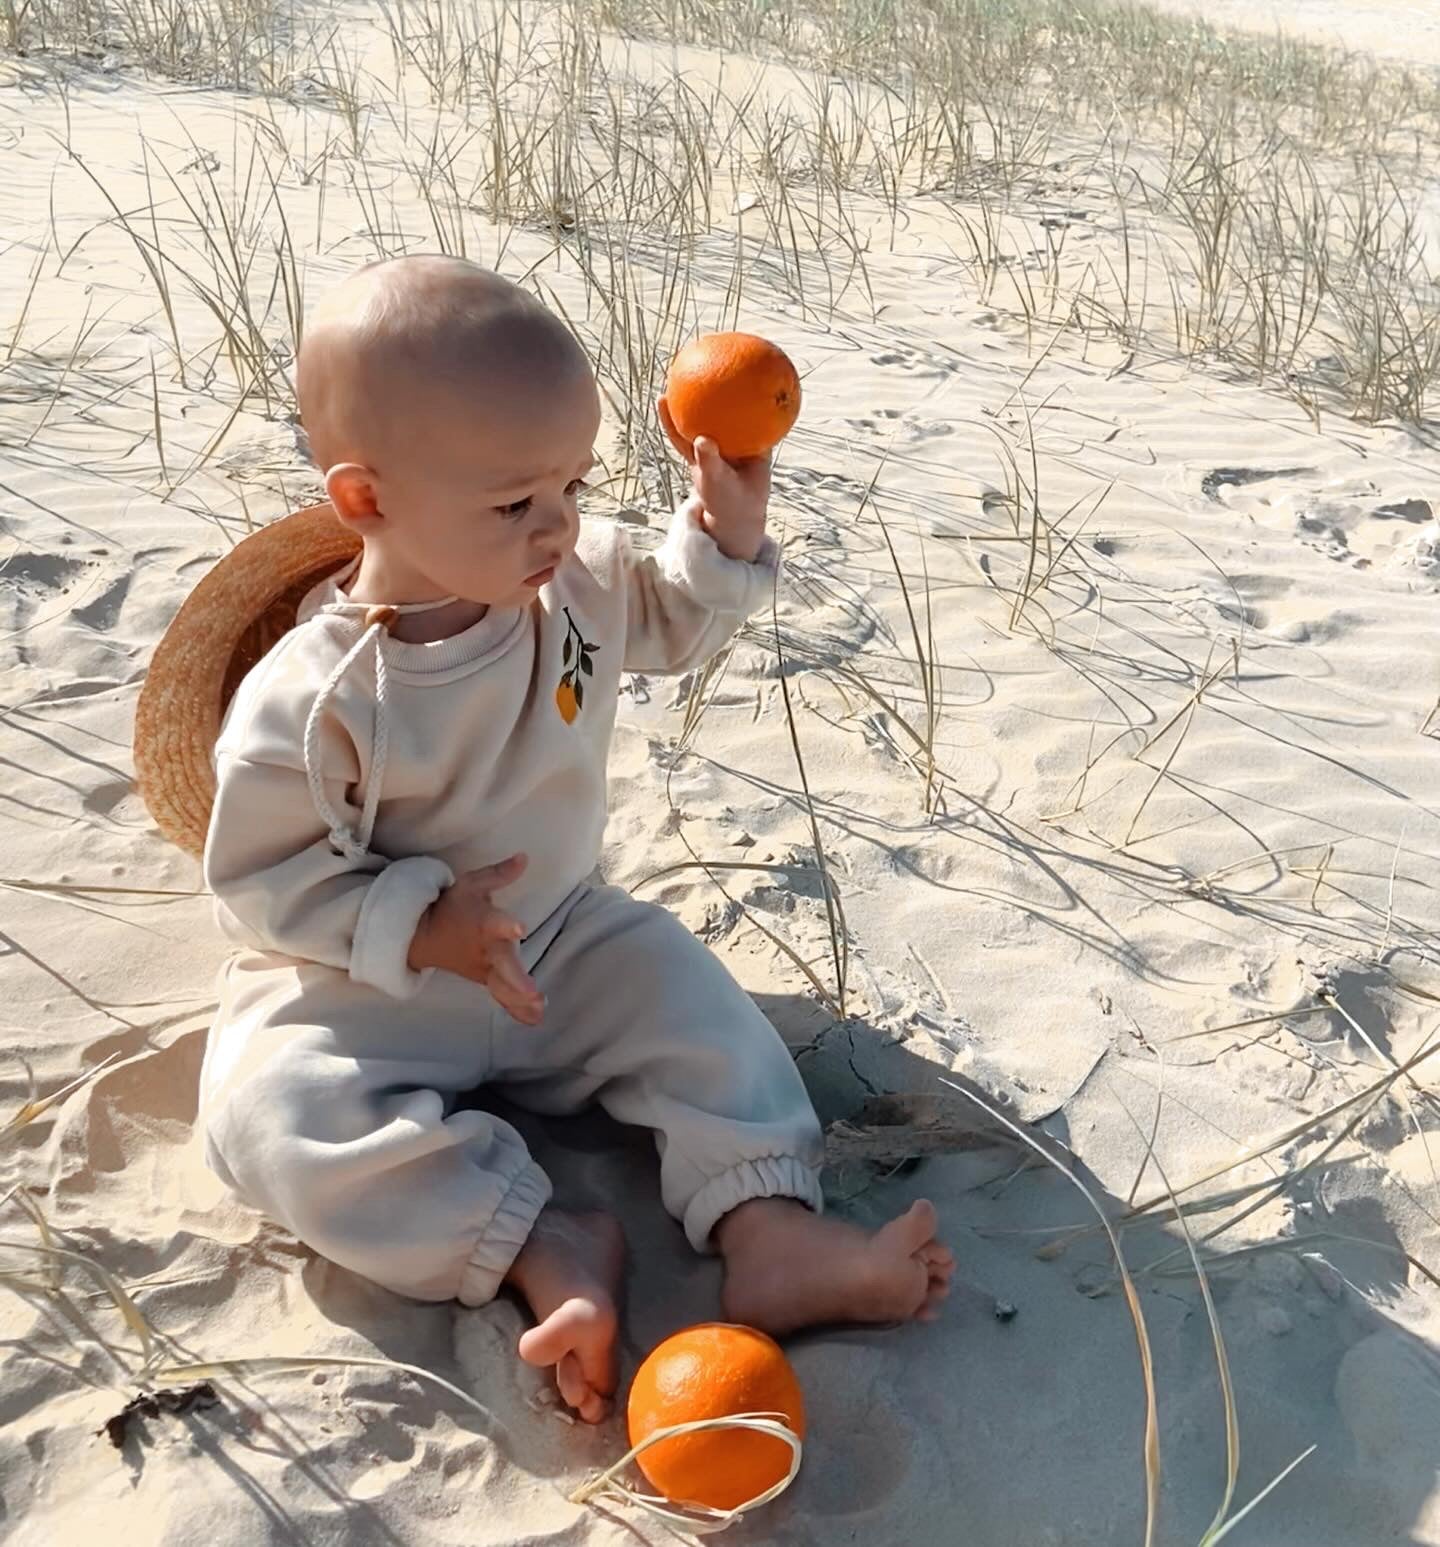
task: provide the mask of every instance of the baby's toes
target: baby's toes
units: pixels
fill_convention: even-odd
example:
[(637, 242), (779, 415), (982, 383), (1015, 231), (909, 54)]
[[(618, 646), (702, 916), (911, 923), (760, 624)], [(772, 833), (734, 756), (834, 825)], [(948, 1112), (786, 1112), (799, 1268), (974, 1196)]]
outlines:
[(555, 1380), (561, 1396), (568, 1406), (579, 1411), (587, 1397), (592, 1394), (592, 1389), (584, 1373), (577, 1355), (572, 1351), (564, 1354), (555, 1366)]
[(609, 1403), (590, 1383), (577, 1354), (573, 1352), (565, 1354), (556, 1367), (556, 1382), (563, 1399), (585, 1423), (599, 1423), (608, 1415)]
[(916, 1255), (925, 1267), (932, 1283), (948, 1284), (955, 1271), (955, 1258), (950, 1250), (932, 1241)]
[(931, 1278), (927, 1285), (922, 1304), (916, 1314), (919, 1321), (933, 1321), (937, 1319), (943, 1303), (950, 1295), (950, 1284), (942, 1279)]

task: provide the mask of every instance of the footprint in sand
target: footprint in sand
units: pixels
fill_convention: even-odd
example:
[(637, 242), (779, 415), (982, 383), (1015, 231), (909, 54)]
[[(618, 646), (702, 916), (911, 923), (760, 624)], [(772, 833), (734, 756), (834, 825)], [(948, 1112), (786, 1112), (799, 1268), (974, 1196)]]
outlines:
[(1418, 535), (1405, 557), (1424, 575), (1440, 580), (1440, 520), (1434, 526)]
[(907, 416), (903, 426), (903, 438), (912, 443), (931, 439), (947, 437), (954, 433), (953, 427), (950, 423), (942, 421), (932, 421), (913, 416)]
[(118, 576), (96, 597), (79, 607), (73, 609), (71, 615), (74, 621), (88, 628), (101, 632), (110, 631), (117, 621), (131, 584), (131, 574), (127, 572)]
[(1272, 469), (1241, 467), (1228, 467), (1216, 468), (1201, 477), (1201, 491), (1209, 499), (1217, 503), (1224, 503), (1227, 490), (1254, 483), (1279, 478), (1289, 478), (1313, 475), (1316, 471), (1314, 467), (1292, 466)]
[(1398, 1327), (1387, 1327), (1363, 1339), (1345, 1354), (1337, 1370), (1334, 1389), (1337, 1405), (1363, 1464), (1393, 1491), (1407, 1491), (1416, 1504), (1425, 1498), (1435, 1481), (1437, 1438), (1440, 1434), (1440, 1355)]
[(68, 592), (89, 566), (82, 561), (55, 554), (39, 554), (24, 552), (13, 555), (4, 565), (1, 573), (8, 589), (19, 598), (38, 600), (54, 594)]
[[(843, 1516), (870, 1514), (902, 1488), (919, 1458), (923, 1468), (926, 1452), (926, 1436), (894, 1396), (904, 1390), (901, 1374), (892, 1353), (842, 1337), (838, 1343), (827, 1340), (799, 1346), (793, 1356), (805, 1394), (810, 1445), (794, 1503), (808, 1515)], [(841, 1539), (822, 1530), (820, 1540)]]
[(1374, 518), (1382, 520), (1397, 520), (1413, 524), (1423, 524), (1433, 519), (1434, 514), (1431, 504), (1423, 499), (1416, 498), (1406, 500), (1389, 502), (1375, 508), (1371, 513)]
[(858, 1425), (853, 1412), (831, 1414), (829, 1426), (811, 1417), (816, 1432), (826, 1432), (836, 1436), (829, 1446), (837, 1464), (815, 1469), (807, 1482), (805, 1505), (809, 1511), (824, 1516), (840, 1516), (872, 1512), (902, 1486), (910, 1470), (915, 1438), (907, 1422), (892, 1408), (882, 1415), (872, 1412)]

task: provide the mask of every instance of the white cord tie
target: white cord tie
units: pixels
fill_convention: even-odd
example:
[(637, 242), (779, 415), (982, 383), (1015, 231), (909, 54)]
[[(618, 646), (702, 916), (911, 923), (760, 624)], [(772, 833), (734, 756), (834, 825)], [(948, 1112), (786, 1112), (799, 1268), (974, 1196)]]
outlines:
[[(388, 679), (383, 640), (400, 615), (436, 610), (454, 603), (459, 598), (449, 595), (436, 601), (390, 606), (342, 601), (328, 604), (320, 611), (342, 615), (361, 613), (364, 627), (358, 640), (338, 662), (319, 691), (306, 719), (303, 744), (304, 766), (314, 808), (328, 830), (328, 838), (334, 850), (355, 864), (367, 857), (382, 789), (388, 746)], [(330, 803), (324, 788), (321, 728), (325, 709), (348, 669), (369, 647), (373, 647), (375, 679), (375, 713), (371, 758), (359, 824), (354, 830), (346, 826)]]

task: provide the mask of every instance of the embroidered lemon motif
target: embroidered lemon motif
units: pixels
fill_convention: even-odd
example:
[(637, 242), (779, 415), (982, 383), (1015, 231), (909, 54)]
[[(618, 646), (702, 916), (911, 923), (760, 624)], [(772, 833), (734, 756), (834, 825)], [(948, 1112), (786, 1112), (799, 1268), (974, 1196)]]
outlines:
[(582, 678), (593, 676), (593, 663), (591, 657), (598, 647), (586, 642), (566, 607), (567, 632), (563, 647), (562, 662), (565, 668), (555, 693), (556, 708), (567, 725), (573, 723), (584, 704), (584, 684)]

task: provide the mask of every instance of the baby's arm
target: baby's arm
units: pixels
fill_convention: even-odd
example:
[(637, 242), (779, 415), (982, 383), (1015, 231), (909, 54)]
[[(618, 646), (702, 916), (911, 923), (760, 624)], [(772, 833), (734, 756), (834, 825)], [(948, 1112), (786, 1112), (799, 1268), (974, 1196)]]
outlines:
[[(403, 999), (418, 991), (426, 975), (408, 965), (408, 953), (422, 915), (455, 878), (448, 864), (424, 855), (389, 859), (372, 851), (353, 857), (337, 850), (311, 793), (303, 751), (305, 720), (325, 672), (306, 661), (304, 641), (292, 635), (243, 685), (217, 749), (217, 790), (204, 858), (205, 881), (215, 896), (218, 921), (227, 935), (239, 944), (318, 962), (348, 971), (351, 977)], [(340, 705), (324, 719), (321, 736), (321, 790), (339, 822), (353, 833), (359, 824), (360, 725), (353, 736)]]
[(697, 461), (691, 468), (695, 494), (677, 510), (666, 543), (654, 554), (638, 556), (625, 549), (628, 613), (625, 669), (678, 673), (702, 664), (727, 643), (747, 618), (771, 601), (779, 559), (778, 546), (764, 532), (770, 482), (768, 458), (732, 466), (722, 460), (712, 441), (697, 442)]

